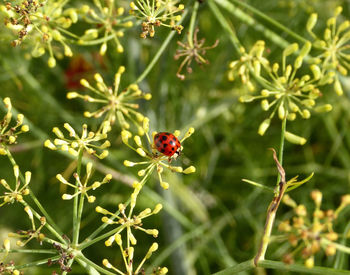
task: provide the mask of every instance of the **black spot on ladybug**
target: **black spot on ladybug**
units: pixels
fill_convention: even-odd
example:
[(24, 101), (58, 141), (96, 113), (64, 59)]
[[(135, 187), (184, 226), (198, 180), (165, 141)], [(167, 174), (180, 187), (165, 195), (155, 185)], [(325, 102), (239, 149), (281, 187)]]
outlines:
[(172, 140), (175, 142), (178, 140), (174, 137)]
[(172, 140), (168, 143), (172, 146), (175, 146), (175, 142)]
[(172, 147), (172, 151), (176, 150), (174, 149), (176, 148)]
[(170, 134), (171, 133), (167, 133), (166, 131), (165, 135), (169, 136)]
[(166, 148), (168, 144), (164, 143), (163, 146), (163, 148)]
[(157, 147), (161, 147), (162, 144), (159, 140), (156, 144)]
[(164, 153), (166, 151), (163, 149), (161, 149), (161, 152)]
[(165, 136), (162, 136), (162, 140), (165, 140), (163, 141), (167, 140), (167, 136), (163, 135)]

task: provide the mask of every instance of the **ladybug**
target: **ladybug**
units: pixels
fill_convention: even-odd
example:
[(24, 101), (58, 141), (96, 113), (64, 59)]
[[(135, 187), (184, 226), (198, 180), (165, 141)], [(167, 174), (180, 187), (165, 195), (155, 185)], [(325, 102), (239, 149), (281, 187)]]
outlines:
[(169, 156), (169, 162), (171, 158), (173, 156), (175, 159), (180, 155), (181, 151), (181, 145), (179, 141), (176, 136), (175, 137), (172, 133), (164, 132), (159, 132), (161, 133), (157, 133), (154, 137), (154, 143), (156, 150), (167, 156)]

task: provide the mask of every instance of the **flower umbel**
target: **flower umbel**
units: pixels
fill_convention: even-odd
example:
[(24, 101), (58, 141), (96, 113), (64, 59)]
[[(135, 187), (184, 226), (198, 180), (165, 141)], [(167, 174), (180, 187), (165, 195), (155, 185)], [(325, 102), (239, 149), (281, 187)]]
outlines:
[(330, 74), (334, 79), (334, 90), (339, 95), (343, 95), (343, 90), (339, 80), (339, 76), (335, 72), (339, 73), (342, 75), (346, 76), (350, 67), (349, 58), (350, 60), (350, 21), (347, 20), (337, 25), (337, 20), (342, 11), (342, 7), (338, 6), (335, 10), (334, 16), (327, 20), (327, 28), (324, 30), (323, 39), (315, 35), (312, 30), (317, 22), (317, 14), (315, 13), (311, 14), (306, 27), (308, 31), (314, 39), (313, 46), (323, 52), (314, 58), (316, 63), (321, 63), (322, 74)]
[(106, 53), (107, 47), (107, 41), (113, 40), (116, 45), (116, 52), (121, 53), (125, 50), (124, 49), (120, 42), (120, 38), (124, 36), (124, 29), (129, 28), (133, 26), (133, 22), (123, 18), (122, 17), (124, 13), (124, 7), (116, 7), (114, 0), (108, 1), (94, 1), (96, 8), (95, 10), (87, 5), (83, 5), (84, 19), (89, 23), (100, 27), (86, 30), (84, 35), (79, 39), (78, 43), (81, 45), (90, 45), (98, 42), (94, 41), (101, 41), (100, 34), (104, 38), (100, 48), (100, 54), (103, 55)]
[(2, 120), (0, 120), (0, 155), (6, 155), (6, 151), (5, 149), (6, 145), (8, 145), (15, 144), (17, 140), (17, 136), (22, 133), (30, 131), (29, 130), (29, 126), (25, 124), (23, 124), (23, 120), (24, 118), (23, 114), (19, 114), (17, 115), (16, 124), (12, 126), (9, 124), (11, 124), (12, 116), (13, 116), (12, 111), (12, 106), (10, 98), (6, 97), (3, 101), (7, 110), (6, 114)]
[(305, 265), (311, 269), (314, 265), (314, 255), (323, 250), (327, 256), (335, 255), (337, 249), (340, 249), (335, 242), (338, 238), (338, 234), (333, 229), (333, 225), (340, 213), (346, 206), (350, 205), (350, 195), (345, 195), (342, 197), (340, 206), (334, 210), (331, 209), (326, 211), (321, 210), (322, 194), (318, 189), (311, 192), (311, 198), (314, 202), (315, 208), (311, 216), (303, 204), (297, 204), (289, 195), (284, 195), (283, 202), (294, 209), (295, 215), (292, 219), (286, 220), (280, 223), (278, 229), (285, 233), (291, 246), (295, 247), (295, 251), (287, 254), (284, 259), (290, 263), (294, 261), (294, 255), (301, 251), (301, 255), (304, 260)]
[[(103, 214), (102, 221), (103, 222), (109, 225), (120, 225), (115, 229), (115, 233), (105, 241), (105, 246), (110, 246), (115, 242), (120, 248), (127, 273), (124, 273), (115, 267), (106, 259), (103, 260), (103, 265), (121, 274), (138, 274), (141, 270), (143, 264), (152, 254), (152, 253), (158, 249), (158, 243), (153, 243), (146, 255), (135, 270), (133, 266), (134, 260), (134, 247), (137, 243), (137, 240), (131, 230), (140, 230), (156, 238), (158, 235), (158, 229), (147, 229), (143, 228), (143, 219), (158, 213), (162, 208), (162, 204), (157, 204), (153, 210), (147, 208), (136, 215), (134, 213), (137, 197), (143, 185), (139, 182), (135, 182), (133, 185), (134, 190), (131, 196), (130, 203), (130, 208), (127, 212), (127, 205), (123, 204), (119, 204), (117, 213), (113, 213), (99, 206), (95, 208), (97, 212)], [(126, 231), (126, 244), (123, 242), (121, 233)]]
[[(272, 118), (278, 113), (278, 117), (282, 120), (287, 119), (291, 121), (295, 120), (298, 113), (303, 119), (307, 119), (311, 117), (310, 109), (319, 112), (327, 112), (332, 110), (332, 106), (328, 104), (316, 106), (316, 100), (322, 95), (318, 87), (327, 84), (330, 80), (328, 75), (324, 76), (320, 73), (320, 69), (316, 64), (312, 64), (309, 68), (312, 74), (307, 74), (297, 77), (298, 70), (301, 68), (304, 59), (311, 49), (311, 43), (307, 42), (299, 52), (298, 44), (294, 43), (285, 48), (282, 57), (282, 64), (275, 63), (271, 66), (267, 63), (258, 61), (252, 64), (255, 66), (246, 69), (253, 72), (257, 76), (259, 80), (266, 88), (261, 91), (260, 95), (256, 96), (247, 94), (240, 97), (240, 102), (250, 102), (254, 100), (261, 100), (261, 106), (264, 111), (270, 111), (269, 117), (263, 121), (259, 128), (258, 133), (263, 136), (270, 124)], [(295, 135), (286, 135), (286, 139), (293, 143), (304, 144), (306, 140)], [(287, 63), (287, 57), (297, 52), (298, 50), (299, 54), (295, 59), (293, 65)], [(265, 70), (266, 76), (262, 74), (261, 68)]]
[[(34, 57), (42, 56), (48, 50), (50, 57), (48, 60), (49, 67), (55, 67), (56, 61), (54, 55), (58, 56), (62, 55), (61, 51), (62, 46), (64, 50), (64, 55), (71, 57), (73, 55), (72, 51), (68, 44), (71, 38), (75, 36), (67, 30), (72, 24), (78, 22), (78, 11), (73, 8), (63, 8), (68, 1), (52, 1), (54, 0), (42, 1), (35, 0), (33, 1), (16, 1), (6, 2), (6, 6), (0, 6), (1, 10), (6, 14), (7, 18), (5, 22), (7, 27), (17, 33), (18, 38), (13, 41), (11, 45), (16, 46), (24, 42), (32, 47), (31, 55)], [(57, 47), (57, 42), (61, 47)]]
[(140, 35), (141, 38), (145, 38), (149, 35), (150, 37), (154, 37), (155, 33), (155, 28), (153, 27), (165, 26), (177, 31), (180, 34), (184, 26), (174, 23), (181, 20), (181, 15), (178, 14), (184, 10), (184, 5), (180, 3), (177, 7), (172, 5), (170, 9), (167, 1), (151, 0), (137, 0), (130, 3), (131, 11), (130, 9), (130, 14), (134, 15), (137, 18), (142, 20), (142, 32)]
[[(58, 138), (55, 139), (53, 143), (49, 140), (46, 140), (44, 144), (46, 147), (52, 150), (60, 150), (68, 152), (74, 156), (78, 156), (79, 152), (84, 151), (101, 159), (102, 159), (108, 156), (108, 151), (104, 150), (110, 146), (110, 142), (107, 140), (100, 145), (93, 144), (107, 138), (107, 134), (106, 133), (109, 127), (110, 127), (108, 123), (104, 123), (101, 133), (88, 132), (86, 123), (83, 126), (82, 136), (78, 136), (73, 128), (68, 123), (64, 123), (64, 128), (69, 132), (69, 136), (74, 139), (66, 138), (63, 134), (58, 127), (54, 127), (52, 131)], [(97, 154), (97, 150), (102, 150), (101, 154)]]
[(3, 201), (4, 202), (0, 204), (0, 207), (6, 204), (7, 203), (14, 203), (15, 201), (19, 202), (23, 202), (23, 196), (28, 195), (30, 191), (27, 187), (29, 185), (31, 178), (31, 172), (27, 171), (26, 173), (25, 171), (25, 181), (21, 186), (21, 181), (19, 177), (20, 173), (19, 168), (16, 164), (13, 168), (15, 179), (15, 183), (10, 185), (14, 185), (14, 189), (9, 185), (5, 179), (0, 179), (0, 183), (5, 189), (6, 190), (0, 197)]
[(90, 85), (88, 81), (84, 79), (81, 80), (81, 84), (95, 94), (96, 98), (88, 95), (83, 95), (76, 92), (69, 92), (66, 97), (70, 99), (79, 97), (89, 102), (104, 105), (95, 111), (91, 112), (87, 111), (83, 114), (87, 117), (93, 117), (98, 118), (104, 115), (105, 116), (103, 121), (113, 125), (117, 119), (123, 129), (130, 129), (130, 123), (126, 121), (128, 120), (133, 123), (138, 128), (140, 136), (144, 134), (141, 126), (144, 116), (137, 111), (140, 105), (132, 102), (138, 99), (143, 98), (147, 100), (151, 100), (151, 94), (144, 94), (139, 88), (137, 84), (131, 84), (126, 89), (119, 91), (121, 76), (125, 72), (125, 67), (121, 66), (115, 75), (114, 84), (114, 89), (106, 85), (101, 75), (99, 74), (95, 74), (96, 88)]
[(60, 182), (75, 189), (76, 189), (76, 191), (73, 195), (69, 194), (63, 194), (62, 197), (63, 200), (69, 200), (75, 197), (80, 194), (84, 195), (87, 199), (89, 203), (93, 203), (95, 201), (96, 197), (91, 195), (89, 196), (87, 192), (91, 190), (94, 190), (98, 188), (102, 185), (109, 182), (112, 178), (112, 174), (107, 174), (101, 182), (97, 181), (95, 181), (92, 185), (88, 186), (88, 182), (91, 176), (92, 168), (92, 164), (90, 161), (86, 166), (86, 174), (83, 183), (82, 183), (78, 174), (74, 173), (73, 175), (77, 183), (77, 185), (75, 185), (67, 181), (61, 174), (57, 174), (56, 177)]
[(180, 65), (178, 70), (176, 76), (182, 80), (185, 80), (185, 75), (180, 73), (186, 64), (186, 69), (188, 73), (192, 73), (191, 63), (193, 59), (200, 65), (209, 64), (209, 61), (203, 57), (207, 50), (215, 48), (218, 44), (220, 40), (216, 40), (214, 44), (210, 46), (203, 47), (205, 40), (204, 38), (198, 41), (197, 35), (199, 30), (197, 27), (193, 33), (193, 37), (189, 37), (190, 33), (188, 35), (188, 43), (184, 43), (177, 41), (178, 45), (184, 49), (177, 50), (174, 56), (174, 59), (177, 60), (182, 57), (184, 58)]
[[(136, 144), (136, 148), (129, 143), (129, 140), (132, 136), (131, 132), (124, 130), (122, 132), (122, 138), (124, 143), (130, 148), (136, 152), (142, 157), (147, 160), (140, 162), (132, 162), (128, 160), (124, 160), (124, 165), (128, 167), (132, 167), (138, 165), (147, 165), (147, 167), (138, 171), (138, 175), (141, 177), (148, 178), (155, 168), (156, 168), (161, 186), (165, 189), (169, 189), (169, 184), (163, 181), (161, 174), (163, 173), (164, 168), (168, 169), (173, 172), (188, 174), (195, 172), (195, 167), (191, 166), (185, 169), (180, 166), (176, 166), (170, 165), (170, 161), (172, 160), (173, 156), (169, 157), (162, 154), (157, 151), (152, 139), (150, 137), (148, 133), (149, 129), (149, 119), (145, 116), (143, 123), (143, 128), (147, 139), (148, 145), (144, 146), (140, 137), (141, 136), (135, 135), (134, 138), (134, 143)], [(181, 143), (193, 134), (195, 128), (190, 128), (188, 130), (180, 141)], [(174, 132), (174, 136), (178, 137), (181, 131), (177, 130)], [(154, 137), (158, 132), (153, 132), (151, 137)]]

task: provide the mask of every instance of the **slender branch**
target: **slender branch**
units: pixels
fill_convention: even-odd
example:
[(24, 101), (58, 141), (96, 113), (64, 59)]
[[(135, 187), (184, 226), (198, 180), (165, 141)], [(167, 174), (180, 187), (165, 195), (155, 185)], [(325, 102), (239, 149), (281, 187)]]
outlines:
[[(159, 49), (151, 61), (143, 72), (138, 78), (135, 82), (135, 83), (139, 83), (140, 82), (147, 76), (154, 66), (159, 59), (162, 54), (165, 50), (172, 39), (176, 33), (175, 31), (171, 31), (164, 41)], [(184, 20), (188, 13), (188, 10), (187, 10), (183, 13), (181, 21), (179, 21), (179, 25)]]
[(197, 1), (195, 1), (193, 8), (193, 9), (190, 21), (189, 27), (188, 38), (188, 42), (191, 48), (193, 48), (193, 36), (195, 23), (197, 15), (198, 8), (199, 6), (199, 2)]
[(264, 13), (253, 7), (245, 2), (236, 0), (229, 0), (231, 1), (238, 5), (245, 8), (254, 14), (260, 17), (276, 27), (287, 33), (291, 36), (303, 43), (307, 43), (305, 42), (309, 41), (298, 34), (272, 18), (268, 16)]
[[(283, 157), (284, 147), (285, 135), (286, 129), (287, 113), (282, 121), (281, 130), (280, 144), (279, 149), (279, 156), (278, 160), (281, 166), (282, 164), (283, 166)], [(277, 186), (281, 180), (281, 176), (279, 172), (277, 179)]]
[(0, 249), (0, 253), (22, 253), (39, 254), (57, 254), (57, 252), (56, 250), (46, 249), (12, 249), (8, 250), (8, 251), (4, 249)]
[[(78, 195), (74, 197), (73, 208), (73, 241), (72, 243), (75, 247), (78, 243), (80, 227), (80, 222), (82, 211), (83, 206), (81, 200), (83, 200), (83, 194), (79, 195), (81, 196)], [(83, 152), (83, 148), (80, 148), (78, 157), (77, 162), (77, 174), (80, 179), (81, 177), (81, 171)], [(78, 206), (79, 196), (80, 198), (81, 205), (79, 205), (80, 216), (78, 213)], [(76, 180), (76, 186), (78, 187), (79, 185), (78, 180)], [(77, 187), (75, 192), (78, 192), (79, 190)]]

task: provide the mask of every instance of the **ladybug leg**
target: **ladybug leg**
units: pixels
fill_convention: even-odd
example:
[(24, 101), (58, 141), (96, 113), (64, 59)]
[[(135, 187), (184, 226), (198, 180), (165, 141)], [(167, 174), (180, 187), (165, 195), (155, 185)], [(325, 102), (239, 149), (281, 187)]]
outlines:
[(168, 163), (171, 163), (172, 159), (171, 155), (168, 159)]

